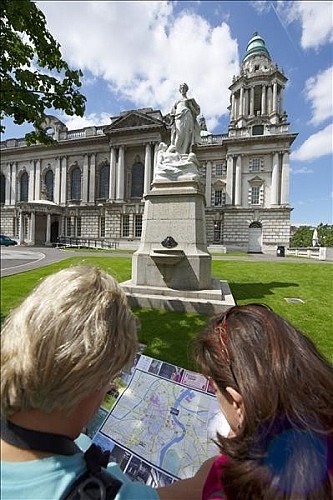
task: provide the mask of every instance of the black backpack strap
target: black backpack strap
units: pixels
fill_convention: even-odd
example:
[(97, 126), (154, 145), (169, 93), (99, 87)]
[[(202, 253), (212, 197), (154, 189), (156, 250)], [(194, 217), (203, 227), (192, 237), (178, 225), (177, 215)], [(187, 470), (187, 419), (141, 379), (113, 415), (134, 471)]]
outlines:
[(69, 487), (63, 496), (61, 500), (110, 500), (114, 499), (123, 483), (119, 480), (113, 477), (105, 468), (107, 467), (109, 456), (109, 452), (103, 452), (100, 447), (93, 444), (86, 452), (84, 456), (87, 466), (87, 471), (83, 474), (73, 483)]

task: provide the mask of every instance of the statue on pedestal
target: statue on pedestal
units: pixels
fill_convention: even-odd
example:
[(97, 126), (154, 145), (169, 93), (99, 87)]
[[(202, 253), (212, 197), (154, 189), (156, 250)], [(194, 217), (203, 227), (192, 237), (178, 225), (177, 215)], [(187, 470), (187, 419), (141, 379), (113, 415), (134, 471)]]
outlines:
[(183, 180), (199, 180), (198, 171), (199, 163), (196, 156), (192, 151), (193, 144), (200, 143), (200, 127), (196, 119), (200, 113), (200, 108), (194, 98), (187, 98), (188, 84), (182, 83), (179, 88), (182, 97), (173, 106), (170, 113), (167, 117), (171, 125), (171, 143), (168, 147), (163, 141), (158, 147), (155, 170), (155, 174), (154, 181), (163, 181), (168, 180), (172, 181)]
[(171, 110), (170, 114), (172, 121), (171, 140), (171, 144), (175, 146), (179, 154), (189, 154), (192, 150), (192, 146), (200, 141), (200, 127), (197, 121), (197, 117), (200, 113), (200, 108), (194, 98), (187, 98), (188, 84), (184, 83), (179, 86), (179, 91), (181, 95), (181, 99), (174, 104)]

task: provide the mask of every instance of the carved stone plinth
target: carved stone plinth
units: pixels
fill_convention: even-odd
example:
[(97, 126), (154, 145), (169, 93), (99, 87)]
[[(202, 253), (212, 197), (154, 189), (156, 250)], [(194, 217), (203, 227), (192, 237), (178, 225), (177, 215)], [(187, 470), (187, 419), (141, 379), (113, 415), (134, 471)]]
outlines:
[(179, 181), (159, 180), (154, 181), (152, 189), (145, 199), (145, 205), (141, 243), (137, 251), (132, 256), (132, 279), (122, 284), (132, 306), (152, 307), (178, 311), (194, 311), (204, 314), (211, 314), (227, 309), (232, 306), (234, 302), (227, 283), (211, 279), (211, 256), (207, 249), (206, 238), (204, 207), (205, 201), (198, 182), (189, 180)]

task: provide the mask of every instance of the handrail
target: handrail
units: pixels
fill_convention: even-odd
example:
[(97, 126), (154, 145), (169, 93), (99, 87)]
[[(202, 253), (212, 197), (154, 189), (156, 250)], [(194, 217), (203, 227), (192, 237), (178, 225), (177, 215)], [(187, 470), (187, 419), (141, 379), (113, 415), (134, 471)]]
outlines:
[(112, 240), (95, 239), (75, 237), (59, 236), (54, 244), (59, 247), (69, 247), (86, 248), (107, 249), (117, 249), (119, 246), (119, 242)]

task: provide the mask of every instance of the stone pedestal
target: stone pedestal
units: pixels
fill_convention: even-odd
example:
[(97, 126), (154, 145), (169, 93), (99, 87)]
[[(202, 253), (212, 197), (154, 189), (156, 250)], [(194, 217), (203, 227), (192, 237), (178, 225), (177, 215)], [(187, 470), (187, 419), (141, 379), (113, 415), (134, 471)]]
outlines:
[(198, 182), (193, 180), (173, 181), (155, 180), (151, 191), (145, 198), (141, 244), (132, 257), (132, 279), (122, 284), (132, 307), (138, 306), (179, 311), (196, 312), (204, 314), (211, 314), (225, 310), (232, 306), (234, 302), (227, 283), (211, 279), (211, 256), (207, 249), (206, 239), (204, 206), (205, 199)]
[(178, 182), (155, 183), (152, 190), (145, 200), (145, 210), (143, 218), (143, 227), (141, 244), (133, 256), (132, 265), (132, 282), (136, 285), (145, 285), (161, 287), (165, 286), (172, 289), (181, 290), (199, 290), (209, 288), (211, 279), (211, 257), (207, 250), (205, 231), (204, 206), (204, 195), (200, 193), (197, 182)]

